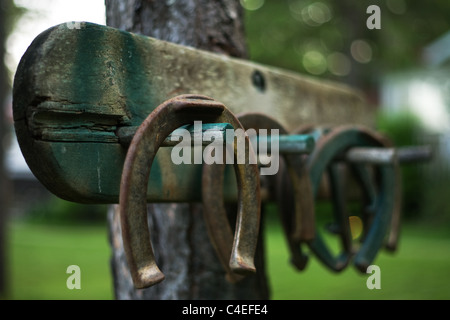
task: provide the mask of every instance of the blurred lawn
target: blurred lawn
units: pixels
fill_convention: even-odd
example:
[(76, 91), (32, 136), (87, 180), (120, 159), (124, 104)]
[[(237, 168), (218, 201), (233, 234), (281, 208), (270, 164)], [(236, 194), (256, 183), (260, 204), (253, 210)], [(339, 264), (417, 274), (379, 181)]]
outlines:
[[(305, 272), (297, 272), (289, 265), (285, 242), (278, 223), (267, 228), (266, 233), (268, 272), (272, 290), (272, 299), (450, 299), (450, 227), (425, 227), (418, 225), (404, 225), (399, 251), (395, 254), (381, 252), (375, 263), (381, 267), (381, 290), (369, 290), (366, 286), (367, 274), (361, 274), (352, 267), (337, 275), (325, 269), (313, 256)], [(44, 225), (12, 223), (9, 230), (9, 248), (10, 292), (9, 299), (113, 299), (113, 293), (109, 265), (110, 249), (107, 240), (107, 229), (103, 226), (95, 226), (89, 227)], [(73, 263), (81, 267), (81, 290), (69, 290), (66, 286), (67, 277), (66, 268)]]
[[(9, 270), (11, 275), (9, 281), (10, 299), (96, 299), (113, 299), (112, 281), (109, 266), (110, 249), (108, 242), (106, 226), (67, 226), (14, 223), (10, 225), (9, 236)], [(66, 286), (66, 281), (71, 274), (66, 273), (67, 267), (71, 265), (79, 265), (81, 272), (81, 289), (69, 290)]]
[(327, 270), (315, 257), (311, 257), (307, 268), (301, 272), (295, 271), (288, 263), (288, 256), (285, 248), (284, 241), (279, 232), (279, 228), (272, 226), (268, 231), (267, 239), (268, 251), (268, 262), (273, 299), (391, 299), (450, 299), (450, 227), (426, 227), (419, 225), (403, 225), (399, 248), (396, 253), (390, 253), (384, 250), (379, 253), (374, 263), (380, 267), (381, 273), (381, 290), (369, 290), (365, 284), (370, 274), (364, 274), (358, 271), (351, 265), (339, 274)]

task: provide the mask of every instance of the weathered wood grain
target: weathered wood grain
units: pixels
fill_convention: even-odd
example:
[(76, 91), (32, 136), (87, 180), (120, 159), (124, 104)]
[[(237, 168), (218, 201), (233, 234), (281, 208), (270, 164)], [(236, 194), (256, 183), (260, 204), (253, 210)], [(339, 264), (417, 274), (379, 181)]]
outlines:
[[(117, 203), (122, 166), (127, 149), (120, 145), (117, 132), (121, 129), (140, 125), (150, 112), (165, 100), (180, 94), (200, 94), (209, 96), (223, 103), (233, 112), (252, 111), (264, 112), (275, 117), (290, 131), (303, 124), (362, 124), (371, 126), (370, 110), (359, 92), (343, 85), (315, 79), (278, 69), (170, 43), (90, 23), (80, 23), (80, 29), (69, 28), (65, 23), (45, 31), (34, 40), (21, 60), (14, 81), (14, 120), (19, 143), (28, 165), (39, 180), (51, 191), (64, 199), (79, 202), (104, 203)], [(157, 202), (200, 201), (200, 165), (175, 165), (170, 160), (170, 150), (160, 150), (151, 172), (147, 200)], [(236, 192), (228, 190), (230, 198)]]

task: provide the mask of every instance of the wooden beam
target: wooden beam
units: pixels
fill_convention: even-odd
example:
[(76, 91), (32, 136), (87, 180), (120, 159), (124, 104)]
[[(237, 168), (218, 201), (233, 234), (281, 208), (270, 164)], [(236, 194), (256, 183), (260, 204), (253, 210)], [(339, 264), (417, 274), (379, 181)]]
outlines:
[[(79, 30), (63, 23), (45, 31), (34, 40), (20, 62), (14, 81), (14, 120), (19, 143), (26, 160), (34, 174), (50, 191), (67, 200), (86, 203), (117, 203), (121, 172), (126, 150), (119, 142), (118, 132), (128, 127), (136, 127), (163, 101), (180, 94), (200, 94), (209, 96), (223, 103), (234, 113), (253, 111), (266, 113), (276, 118), (290, 131), (304, 124), (357, 124), (372, 125), (371, 112), (360, 93), (346, 86), (300, 75), (287, 71), (126, 32), (104, 26), (81, 22)], [(169, 151), (160, 150), (152, 168), (147, 200), (157, 202), (200, 201), (197, 191), (200, 186), (200, 165), (176, 165), (171, 162)], [(231, 198), (235, 191), (230, 190)]]

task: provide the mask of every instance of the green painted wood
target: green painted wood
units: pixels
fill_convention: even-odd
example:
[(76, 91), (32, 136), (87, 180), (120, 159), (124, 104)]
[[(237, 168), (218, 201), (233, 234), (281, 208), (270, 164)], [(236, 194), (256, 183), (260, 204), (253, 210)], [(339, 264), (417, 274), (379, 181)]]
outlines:
[[(19, 143), (25, 158), (33, 173), (50, 191), (67, 200), (86, 203), (117, 203), (121, 171), (127, 149), (120, 144), (118, 133), (140, 125), (152, 110), (164, 101), (179, 94), (200, 94), (209, 96), (223, 103), (233, 112), (256, 111), (272, 115), (291, 131), (302, 124), (372, 124), (370, 112), (359, 92), (342, 85), (315, 79), (270, 67), (206, 52), (90, 23), (81, 23), (81, 29), (70, 28), (64, 23), (45, 31), (36, 38), (23, 56), (16, 73), (14, 82), (13, 105), (15, 126)], [(150, 179), (148, 194), (148, 201), (200, 201), (200, 165), (174, 165), (170, 160), (169, 150), (161, 150), (155, 160)], [(231, 186), (226, 193), (232, 198), (235, 191)], [(234, 186), (232, 174), (228, 183)]]

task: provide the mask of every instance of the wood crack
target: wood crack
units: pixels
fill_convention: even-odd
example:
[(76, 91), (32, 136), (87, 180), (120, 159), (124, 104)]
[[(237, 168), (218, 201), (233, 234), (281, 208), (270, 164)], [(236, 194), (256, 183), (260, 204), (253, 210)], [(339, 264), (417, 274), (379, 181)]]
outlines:
[[(78, 103), (74, 103), (67, 101), (55, 101), (50, 99), (50, 97), (38, 97), (33, 101), (33, 105), (27, 109), (26, 117), (28, 129), (32, 136), (37, 140), (61, 142), (94, 142), (115, 143), (119, 142), (116, 132), (118, 126), (129, 125), (130, 121), (128, 117), (120, 113), (114, 113), (114, 108), (107, 106), (95, 106), (90, 104)], [(111, 111), (109, 114), (104, 111)]]

